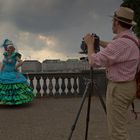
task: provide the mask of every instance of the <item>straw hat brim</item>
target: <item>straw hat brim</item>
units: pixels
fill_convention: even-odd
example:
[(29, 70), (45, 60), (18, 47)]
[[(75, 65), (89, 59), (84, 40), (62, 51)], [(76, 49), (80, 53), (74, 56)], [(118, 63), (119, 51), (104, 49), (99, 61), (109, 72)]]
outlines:
[(109, 16), (117, 20), (130, 25), (135, 26), (138, 24), (134, 21), (130, 22), (128, 22), (123, 20), (118, 18), (118, 17), (113, 16)]

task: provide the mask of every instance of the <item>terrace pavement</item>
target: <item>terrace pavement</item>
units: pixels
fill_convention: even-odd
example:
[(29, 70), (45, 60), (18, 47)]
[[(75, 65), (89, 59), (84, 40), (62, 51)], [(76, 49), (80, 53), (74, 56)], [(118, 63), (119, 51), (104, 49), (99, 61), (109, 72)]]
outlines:
[[(71, 131), (71, 128), (74, 122), (81, 103), (82, 98), (78, 97), (68, 98), (41, 98), (37, 98), (30, 104), (18, 106), (6, 106), (0, 105), (0, 140), (68, 140), (69, 135)], [(108, 134), (106, 122), (106, 114), (105, 114), (102, 106), (98, 97), (92, 97), (91, 101), (90, 118), (89, 125), (88, 140), (108, 140)], [(81, 112), (71, 140), (84, 140), (85, 130), (86, 119), (87, 103), (87, 99), (86, 99)], [(135, 120), (130, 107), (128, 114), (129, 118), (128, 123), (129, 130), (132, 140), (140, 140), (140, 113), (137, 120)], [(140, 112), (140, 99), (135, 101), (136, 110)]]

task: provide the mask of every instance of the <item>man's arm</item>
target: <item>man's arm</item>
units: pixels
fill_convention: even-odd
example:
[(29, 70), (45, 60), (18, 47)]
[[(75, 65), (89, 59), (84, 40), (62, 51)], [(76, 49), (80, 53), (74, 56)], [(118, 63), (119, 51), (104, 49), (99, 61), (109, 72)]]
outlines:
[(104, 48), (107, 47), (107, 46), (110, 42), (100, 40), (99, 43), (100, 46)]

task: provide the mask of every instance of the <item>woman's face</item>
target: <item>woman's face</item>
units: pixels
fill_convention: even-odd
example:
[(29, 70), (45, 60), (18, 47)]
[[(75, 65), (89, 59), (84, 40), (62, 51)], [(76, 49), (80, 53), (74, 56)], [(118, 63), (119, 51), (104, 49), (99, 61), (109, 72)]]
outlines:
[(15, 50), (14, 46), (8, 46), (7, 48), (7, 52), (10, 54), (12, 54)]

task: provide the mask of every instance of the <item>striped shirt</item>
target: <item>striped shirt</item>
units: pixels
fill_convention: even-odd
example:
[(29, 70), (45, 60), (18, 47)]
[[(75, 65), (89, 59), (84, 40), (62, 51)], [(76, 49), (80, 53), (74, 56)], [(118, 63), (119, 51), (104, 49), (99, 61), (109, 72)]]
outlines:
[(122, 32), (116, 36), (115, 37), (108, 45), (106, 48), (102, 49), (99, 53), (95, 54), (96, 53), (92, 54), (92, 60), (91, 64), (95, 67), (106, 67), (106, 70), (107, 78), (112, 81), (117, 82), (131, 81), (135, 79), (135, 76), (140, 59), (140, 55), (138, 47), (135, 42), (127, 38), (123, 38), (124, 34), (125, 35), (129, 36), (137, 41), (138, 41), (137, 37), (129, 30)]

